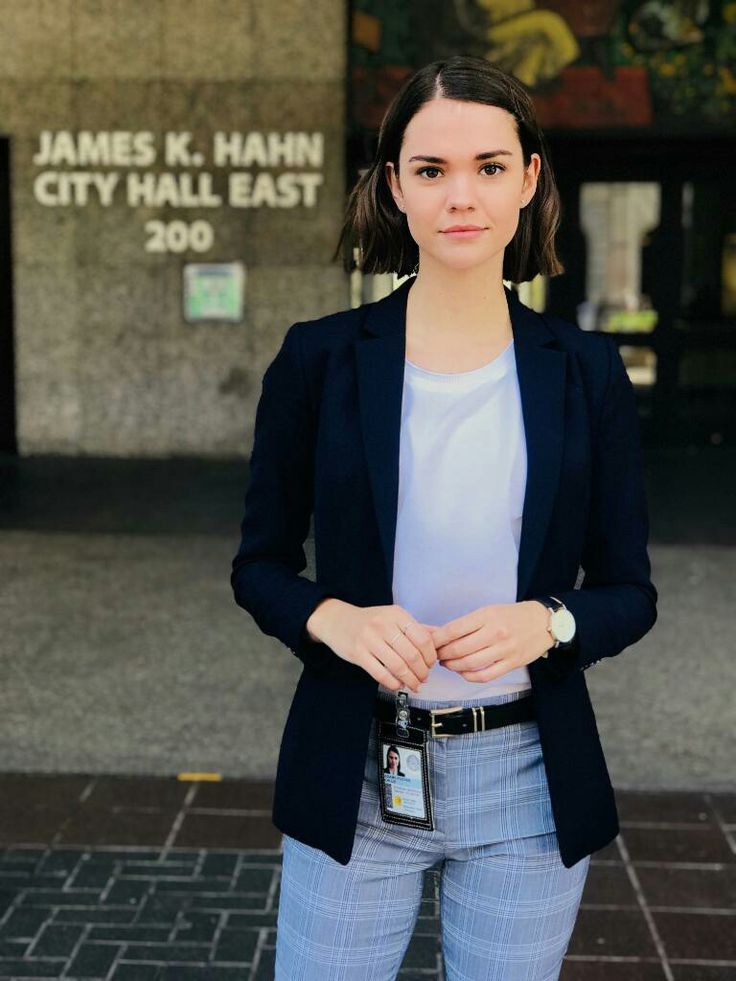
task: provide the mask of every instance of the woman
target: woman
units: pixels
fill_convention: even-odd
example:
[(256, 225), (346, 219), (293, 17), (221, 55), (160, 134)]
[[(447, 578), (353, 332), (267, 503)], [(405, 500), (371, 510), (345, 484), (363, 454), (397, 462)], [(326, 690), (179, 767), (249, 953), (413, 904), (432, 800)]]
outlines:
[(387, 764), (384, 769), (384, 772), (394, 775), (404, 776), (400, 764), (400, 755), (397, 748), (393, 745), (388, 748), (386, 756)]
[[(650, 579), (647, 515), (634, 390), (613, 340), (528, 309), (505, 284), (563, 271), (553, 249), (560, 205), (544, 142), (524, 86), (483, 59), (459, 56), (425, 66), (407, 81), (385, 114), (375, 160), (352, 192), (340, 244), (348, 261), (357, 242), (365, 272), (417, 273), (381, 301), (291, 326), (265, 375), (257, 412), (241, 544), (231, 576), (236, 599), (265, 633), (278, 638), (304, 663), (281, 742), (273, 807), (273, 822), (285, 835), (275, 963), (278, 981), (395, 979), (416, 922), (426, 869), (439, 863), (442, 944), (447, 979), (557, 979), (576, 918), (592, 852), (609, 843), (618, 833), (617, 810), (582, 672), (640, 639), (656, 621), (657, 592)], [(387, 794), (383, 760), (387, 745), (405, 749), (413, 770), (398, 792)], [(300, 575), (306, 564), (303, 546), (314, 513), (316, 582)]]

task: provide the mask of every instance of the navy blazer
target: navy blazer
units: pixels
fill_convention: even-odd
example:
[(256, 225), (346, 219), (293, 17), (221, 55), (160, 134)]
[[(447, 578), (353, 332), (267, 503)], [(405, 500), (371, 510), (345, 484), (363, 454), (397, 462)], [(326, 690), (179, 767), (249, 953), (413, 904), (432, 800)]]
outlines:
[[(413, 277), (381, 300), (291, 326), (264, 376), (258, 405), (239, 551), (233, 560), (231, 582), (237, 604), (250, 613), (261, 631), (282, 641), (304, 663), (282, 736), (274, 793), (272, 821), (282, 831), (347, 865), (352, 852), (377, 683), (365, 670), (340, 658), (326, 645), (309, 639), (304, 625), (319, 602), (329, 595), (359, 606), (391, 605), (398, 490), (400, 423), (405, 360), (406, 302)], [(561, 857), (566, 868), (613, 840), (619, 830), (617, 809), (583, 672), (601, 659), (617, 655), (645, 635), (656, 621), (657, 592), (650, 578), (647, 507), (641, 462), (639, 421), (633, 387), (613, 338), (527, 308), (507, 287), (527, 449), (527, 473), (518, 564), (517, 602), (552, 593), (573, 612), (578, 627), (572, 649), (557, 649), (527, 665)], [(316, 582), (300, 575), (307, 565), (303, 549), (313, 512)], [(324, 779), (326, 759), (340, 780)], [(576, 589), (581, 566), (585, 577)]]

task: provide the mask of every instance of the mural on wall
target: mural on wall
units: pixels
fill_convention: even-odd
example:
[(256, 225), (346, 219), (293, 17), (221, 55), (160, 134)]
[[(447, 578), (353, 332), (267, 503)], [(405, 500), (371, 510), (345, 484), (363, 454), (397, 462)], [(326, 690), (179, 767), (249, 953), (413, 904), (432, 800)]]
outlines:
[(475, 54), (487, 58), (518, 77), (532, 92), (542, 126), (548, 130), (591, 128), (644, 128), (660, 134), (736, 130), (736, 2), (732, 0), (582, 0), (416, 0), (353, 0), (351, 23), (352, 117), (357, 130), (376, 131), (389, 101), (404, 78), (424, 63), (459, 53)]

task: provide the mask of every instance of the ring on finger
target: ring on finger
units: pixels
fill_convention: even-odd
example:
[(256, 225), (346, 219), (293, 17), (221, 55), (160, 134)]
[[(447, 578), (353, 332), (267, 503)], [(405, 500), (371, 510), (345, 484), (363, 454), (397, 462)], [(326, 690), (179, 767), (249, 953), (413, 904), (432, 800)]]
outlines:
[(402, 634), (406, 634), (408, 627), (415, 621), (411, 620), (401, 628), (387, 643), (392, 644), (394, 640)]

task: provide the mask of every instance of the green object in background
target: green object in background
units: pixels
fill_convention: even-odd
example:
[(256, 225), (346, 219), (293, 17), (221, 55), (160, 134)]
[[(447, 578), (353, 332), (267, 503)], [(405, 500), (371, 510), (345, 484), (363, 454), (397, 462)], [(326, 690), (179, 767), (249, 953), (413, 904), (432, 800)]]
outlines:
[(610, 313), (605, 322), (604, 330), (611, 332), (635, 332), (648, 333), (654, 330), (658, 319), (656, 310), (646, 309), (636, 311), (618, 310)]
[(229, 263), (195, 263), (185, 264), (183, 271), (183, 295), (184, 317), (187, 322), (192, 323), (207, 321), (242, 322), (246, 272), (244, 264), (240, 262)]

